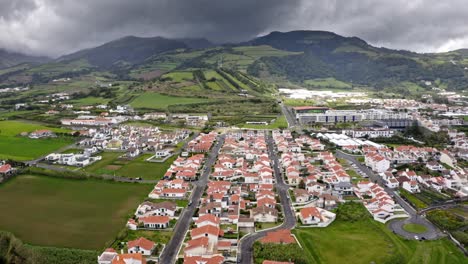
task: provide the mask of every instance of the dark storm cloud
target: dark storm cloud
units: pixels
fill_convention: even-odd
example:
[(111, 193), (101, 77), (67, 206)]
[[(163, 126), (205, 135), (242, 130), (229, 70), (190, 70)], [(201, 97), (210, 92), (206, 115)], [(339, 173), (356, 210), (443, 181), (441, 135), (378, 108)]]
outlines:
[(27, 13), (36, 7), (34, 0), (0, 0), (0, 21), (4, 20), (7, 21), (20, 17)]
[(36, 54), (46, 54), (54, 56), (103, 43), (126, 35), (180, 37), (205, 37), (217, 42), (229, 42), (242, 41), (275, 30), (292, 30), (296, 29), (329, 30), (348, 36), (358, 36), (373, 44), (422, 51), (432, 51), (445, 50), (468, 46), (468, 11), (465, 0), (394, 0), (390, 1), (374, 0), (176, 0), (0, 0), (0, 47)]

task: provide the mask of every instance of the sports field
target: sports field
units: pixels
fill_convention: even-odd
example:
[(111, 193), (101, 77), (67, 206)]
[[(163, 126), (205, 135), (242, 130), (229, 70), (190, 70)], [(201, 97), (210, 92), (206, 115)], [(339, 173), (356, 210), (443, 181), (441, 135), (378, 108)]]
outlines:
[(110, 182), (99, 180), (75, 180), (32, 175), (20, 175), (0, 185), (0, 210), (3, 214), (0, 218), (0, 229), (12, 232), (23, 241), (35, 245), (50, 246), (100, 250), (113, 240), (117, 234), (125, 225), (128, 216), (135, 210), (137, 206), (152, 189), (152, 185), (121, 183)]
[(131, 106), (135, 108), (157, 109), (162, 110), (166, 110), (168, 106), (173, 105), (193, 104), (198, 103), (206, 102), (210, 101), (209, 99), (190, 97), (182, 97), (170, 96), (151, 92), (147, 92), (142, 94), (137, 97), (131, 102)]
[(49, 153), (74, 142), (71, 138), (57, 137), (59, 138), (31, 139), (26, 136), (19, 136), (23, 132), (29, 133), (36, 130), (47, 129), (57, 132), (66, 132), (68, 131), (58, 128), (52, 128), (37, 124), (28, 123), (21, 121), (0, 121), (0, 159), (12, 159), (21, 161), (33, 159)]
[(295, 229), (294, 232), (302, 245), (314, 258), (316, 263), (360, 263), (364, 264), (371, 263), (400, 263), (423, 264), (451, 264), (466, 263), (466, 259), (462, 253), (451, 242), (446, 239), (442, 239), (434, 241), (422, 241), (406, 240), (401, 238), (394, 234), (384, 225), (372, 220), (370, 216), (356, 221), (347, 221), (338, 219), (329, 226), (325, 228), (309, 228)]

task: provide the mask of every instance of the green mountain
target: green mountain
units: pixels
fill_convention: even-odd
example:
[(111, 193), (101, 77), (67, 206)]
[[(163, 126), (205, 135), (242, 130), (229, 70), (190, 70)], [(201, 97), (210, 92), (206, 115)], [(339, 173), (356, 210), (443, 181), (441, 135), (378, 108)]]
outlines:
[(93, 48), (82, 50), (75, 53), (63, 56), (58, 59), (57, 62), (66, 62), (78, 60), (85, 60), (90, 64), (99, 68), (108, 69), (124, 67), (142, 62), (146, 59), (156, 54), (171, 50), (188, 48), (188, 45), (183, 42), (185, 41), (167, 39), (160, 37), (144, 38), (140, 37), (128, 36), (104, 44), (100, 46)]
[(31, 56), (19, 53), (13, 52), (9, 52), (3, 49), (0, 49), (0, 69), (8, 68), (11, 67), (24, 63), (41, 63), (46, 62), (51, 59), (45, 57), (41, 57)]
[(277, 49), (296, 52), (302, 52), (302, 54), (279, 57), (263, 57), (248, 67), (248, 73), (257, 76), (267, 73), (273, 76), (280, 76), (288, 80), (300, 83), (311, 79), (331, 77), (341, 81), (371, 86), (378, 88), (395, 85), (401, 82), (415, 82), (423, 80), (439, 81), (457, 89), (465, 89), (468, 85), (468, 72), (464, 69), (468, 65), (466, 49), (444, 54), (420, 54), (407, 51), (373, 47), (363, 40), (355, 37), (344, 37), (331, 32), (317, 31), (293, 31), (284, 33), (274, 32), (246, 43), (250, 45), (268, 45)]
[(421, 54), (403, 50), (394, 50), (370, 45), (365, 41), (356, 37), (344, 37), (331, 32), (321, 31), (292, 31), (290, 32), (276, 32), (242, 43), (217, 46), (205, 39), (170, 39), (159, 37), (145, 38), (130, 36), (115, 40), (94, 48), (82, 50), (38, 66), (33, 65), (0, 71), (0, 86), (31, 83), (36, 84), (46, 83), (58, 78), (86, 76), (95, 72), (112, 73), (115, 78), (123, 80), (135, 79), (142, 80), (151, 80), (171, 71), (193, 71), (197, 69), (215, 69), (220, 68), (237, 71), (241, 73), (268, 80), (290, 82), (311, 87), (326, 80), (330, 80), (350, 87), (354, 85), (372, 87), (379, 89), (390, 87), (406, 87), (424, 80), (433, 82), (442, 87), (463, 90), (468, 86), (468, 49), (441, 53)]

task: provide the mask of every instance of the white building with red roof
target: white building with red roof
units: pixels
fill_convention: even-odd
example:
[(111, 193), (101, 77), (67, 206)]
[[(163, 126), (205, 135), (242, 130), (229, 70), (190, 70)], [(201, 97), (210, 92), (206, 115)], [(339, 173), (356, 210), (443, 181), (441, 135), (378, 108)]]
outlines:
[(128, 253), (140, 253), (145, 256), (150, 256), (152, 253), (156, 245), (153, 241), (147, 239), (142, 237), (139, 238), (135, 240), (132, 240), (127, 242), (127, 249)]
[(332, 223), (335, 219), (337, 215), (333, 213), (324, 209), (317, 207), (305, 207), (300, 210), (299, 214), (299, 218), (302, 224), (304, 225), (308, 225), (320, 227), (325, 227)]

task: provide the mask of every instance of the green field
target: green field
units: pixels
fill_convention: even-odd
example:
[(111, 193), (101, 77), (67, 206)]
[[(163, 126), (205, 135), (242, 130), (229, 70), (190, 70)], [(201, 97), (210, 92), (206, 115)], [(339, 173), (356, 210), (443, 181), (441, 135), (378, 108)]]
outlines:
[(340, 219), (335, 220), (329, 227), (323, 228), (311, 228), (295, 229), (294, 232), (302, 245), (314, 258), (316, 263), (354, 263), (352, 264), (385, 263), (440, 264), (446, 263), (448, 264), (465, 263), (466, 259), (462, 253), (450, 242), (446, 239), (442, 239), (434, 241), (420, 241), (406, 240), (394, 234), (384, 225), (374, 221), (369, 216), (364, 218), (360, 218), (354, 221), (348, 221)]
[(31, 139), (26, 136), (19, 136), (20, 133), (25, 132), (32, 132), (41, 129), (49, 129), (56, 132), (66, 132), (68, 131), (58, 128), (52, 128), (37, 124), (33, 124), (19, 121), (0, 121), (0, 159), (11, 159), (23, 161), (24, 160), (30, 160), (52, 152), (62, 147), (73, 143), (73, 139), (64, 137), (40, 139)]
[(168, 106), (172, 105), (176, 105), (193, 104), (207, 102), (211, 100), (203, 98), (180, 97), (163, 95), (158, 93), (148, 92), (149, 93), (144, 93), (135, 98), (130, 104), (136, 108), (142, 108), (153, 109), (166, 110)]
[(150, 180), (161, 179), (171, 164), (178, 156), (172, 156), (165, 162), (161, 163), (153, 162), (146, 162), (145, 159), (150, 157), (150, 155), (142, 155), (133, 160), (119, 159), (119, 156), (124, 154), (121, 152), (106, 152), (100, 154), (103, 159), (83, 169), (87, 172), (98, 174), (103, 174), (127, 177), (135, 178), (139, 177)]
[(124, 227), (127, 218), (150, 191), (152, 187), (151, 185), (118, 183), (95, 180), (74, 180), (31, 175), (20, 175), (0, 186), (0, 211), (7, 213), (8, 217), (0, 217), (0, 229), (13, 232), (17, 237), (27, 243), (38, 245), (100, 250), (116, 236), (118, 231)]
[(180, 82), (188, 80), (193, 80), (193, 73), (189, 71), (184, 72), (180, 71), (181, 72), (171, 72), (163, 75), (162, 78), (171, 78), (173, 81)]
[(409, 223), (410, 224), (405, 224), (403, 227), (404, 230), (408, 232), (419, 234), (421, 233), (425, 233), (427, 230), (427, 228), (425, 226), (417, 224)]
[(345, 89), (351, 89), (352, 87), (350, 84), (337, 80), (333, 78), (321, 78), (317, 79), (305, 80), (304, 83), (305, 85), (310, 86), (316, 88), (326, 88)]
[(283, 115), (275, 119), (275, 121), (270, 124), (266, 125), (245, 124), (242, 124), (241, 126), (242, 128), (259, 129), (284, 129), (288, 127), (288, 124), (286, 119)]

